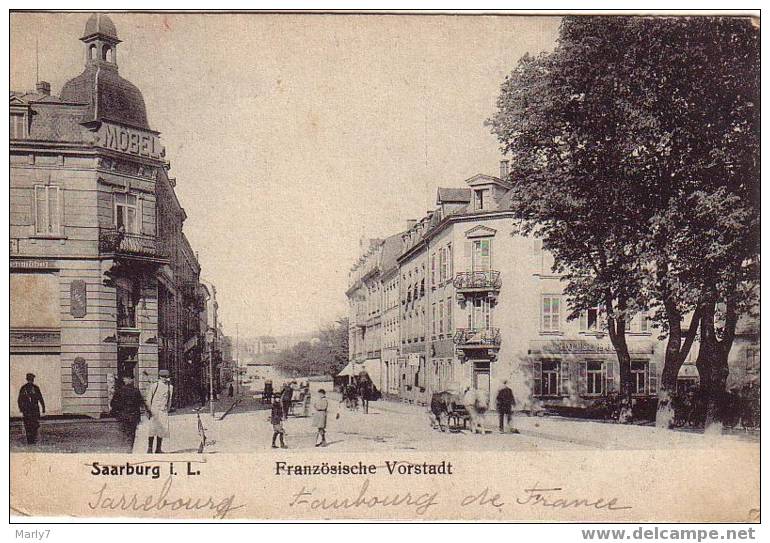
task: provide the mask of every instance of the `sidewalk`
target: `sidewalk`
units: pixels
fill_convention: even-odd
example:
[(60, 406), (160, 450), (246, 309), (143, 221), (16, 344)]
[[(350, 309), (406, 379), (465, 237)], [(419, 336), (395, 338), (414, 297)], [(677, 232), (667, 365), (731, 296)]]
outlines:
[[(514, 414), (512, 425), (523, 435), (593, 448), (612, 449), (647, 449), (714, 446), (759, 444), (759, 436), (754, 434), (740, 434), (732, 431), (720, 436), (706, 436), (701, 432), (695, 432), (691, 430), (676, 430), (661, 429), (651, 425), (623, 424), (585, 419), (577, 419), (546, 415), (535, 416), (519, 412)], [(427, 408), (404, 402), (389, 400), (380, 400), (369, 404), (374, 408), (387, 412), (404, 414), (423, 415), (427, 412)], [(484, 417), (484, 424), (487, 431), (498, 432), (498, 412), (489, 410)]]

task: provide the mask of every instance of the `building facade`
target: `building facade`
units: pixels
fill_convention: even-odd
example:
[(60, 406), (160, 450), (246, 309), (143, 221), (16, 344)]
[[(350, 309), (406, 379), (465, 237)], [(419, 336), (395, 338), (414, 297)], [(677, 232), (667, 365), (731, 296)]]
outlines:
[[(584, 312), (580, 318), (568, 322), (563, 280), (552, 271), (553, 261), (538, 239), (519, 235), (510, 208), (510, 179), (507, 162), (503, 160), (499, 177), (480, 174), (466, 180), (464, 188), (438, 188), (436, 207), (419, 220), (407, 222), (395, 268), (384, 266), (372, 273), (369, 261), (377, 251), (369, 247), (353, 268), (348, 296), (350, 304), (350, 360), (358, 360), (370, 353), (368, 317), (363, 308), (380, 307), (384, 331), (379, 337), (384, 391), (408, 402), (427, 403), (432, 392), (450, 390), (460, 393), (471, 386), (494, 403), (494, 394), (505, 379), (511, 384), (521, 408), (584, 406), (617, 389), (618, 373), (616, 354), (602, 326), (600, 308)], [(658, 340), (644, 314), (633, 319), (626, 337), (631, 351), (635, 397), (654, 397), (657, 391), (665, 345)], [(380, 281), (380, 288), (364, 288), (367, 278)], [(398, 303), (394, 305), (393, 290), (398, 291)], [(380, 303), (369, 298), (379, 293)], [(392, 319), (397, 307), (398, 319)]]
[[(51, 94), (50, 84), (39, 82), (35, 91), (10, 93), (10, 168), (11, 416), (19, 415), (15, 397), (28, 372), (34, 373), (46, 400), (47, 414), (100, 416), (109, 413), (109, 400), (122, 375), (133, 375), (141, 389), (155, 378), (159, 368), (169, 368), (179, 391), (178, 402), (190, 398), (184, 355), (184, 308), (190, 304), (182, 287), (195, 281), (201, 270), (181, 230), (184, 213), (175, 197), (159, 133), (150, 127), (141, 91), (119, 75), (117, 51), (120, 43), (115, 26), (107, 16), (94, 14), (88, 19), (83, 36), (85, 68), (81, 74), (66, 83), (57, 97)], [(186, 262), (179, 255), (188, 250)]]

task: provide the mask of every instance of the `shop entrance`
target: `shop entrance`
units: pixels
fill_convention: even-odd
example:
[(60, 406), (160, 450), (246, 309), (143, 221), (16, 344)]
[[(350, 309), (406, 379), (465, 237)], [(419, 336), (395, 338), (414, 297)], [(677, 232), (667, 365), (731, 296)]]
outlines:
[(138, 358), (137, 354), (138, 350), (136, 347), (118, 347), (118, 366), (117, 371), (118, 375), (118, 379), (122, 379), (125, 376), (130, 376), (136, 380), (135, 369)]
[(477, 391), (480, 398), (486, 397), (488, 405), (490, 398), (491, 391), (490, 368), (490, 361), (473, 361), (473, 386)]

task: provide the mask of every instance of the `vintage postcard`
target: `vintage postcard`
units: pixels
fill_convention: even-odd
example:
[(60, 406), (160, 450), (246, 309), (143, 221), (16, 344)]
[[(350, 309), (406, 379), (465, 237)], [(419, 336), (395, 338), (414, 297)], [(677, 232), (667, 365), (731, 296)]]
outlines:
[[(9, 393), (11, 517), (16, 523), (45, 518), (248, 520), (376, 520), (590, 522), (758, 522), (760, 518), (760, 138), (760, 24), (758, 13), (665, 14), (278, 12), (24, 12), (10, 13), (9, 195), (10, 269)], [(711, 539), (741, 538), (721, 531)]]

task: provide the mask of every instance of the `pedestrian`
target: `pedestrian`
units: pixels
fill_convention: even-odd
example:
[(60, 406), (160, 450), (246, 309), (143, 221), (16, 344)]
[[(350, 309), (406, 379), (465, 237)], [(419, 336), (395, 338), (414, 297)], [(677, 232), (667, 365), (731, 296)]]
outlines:
[(293, 396), (293, 389), (290, 383), (285, 382), (282, 389), (280, 397), (283, 408), (283, 412), (284, 420), (288, 419), (289, 412), (291, 409), (292, 400)]
[(303, 417), (308, 417), (310, 413), (311, 401), (311, 395), (309, 385), (308, 383), (304, 383), (301, 388), (300, 399), (302, 403)]
[(231, 399), (232, 398), (234, 394), (234, 390), (233, 383), (231, 382), (228, 387), (228, 395)]
[(28, 444), (35, 444), (37, 441), (40, 424), (39, 420), (41, 416), (41, 407), (43, 415), (46, 412), (45, 403), (40, 388), (34, 384), (35, 376), (33, 373), (26, 373), (26, 383), (19, 389), (18, 406), (22, 414), (24, 427)]
[[(316, 442), (315, 447), (326, 447), (327, 445), (325, 434), (327, 422), (327, 415), (329, 403), (326, 397), (326, 393), (324, 389), (318, 390), (319, 398), (315, 401), (314, 406), (315, 411), (313, 417), (313, 424), (315, 428), (317, 428)], [(319, 437), (322, 441), (318, 441)]]
[(372, 383), (367, 373), (362, 372), (359, 377), (357, 391), (357, 395), (361, 398), (361, 402), (364, 414), (368, 414), (369, 404), (371, 397), (371, 393)]
[(263, 395), (263, 403), (271, 403), (273, 395), (273, 387), (272, 380), (265, 380), (264, 384)]
[(141, 411), (143, 407), (151, 418), (151, 412), (141, 393), (134, 385), (134, 379), (132, 375), (127, 374), (122, 377), (123, 384), (116, 389), (110, 404), (113, 416), (118, 420), (125, 451), (129, 453), (133, 452), (133, 446), (136, 434), (137, 427), (141, 419)]
[(503, 385), (498, 392), (496, 398), (496, 405), (498, 413), (499, 423), (499, 429), (500, 433), (504, 433), (507, 427), (514, 433), (518, 433), (518, 430), (512, 426), (512, 410), (515, 405), (515, 399), (512, 391), (508, 384), (507, 380), (503, 380)]
[(358, 411), (358, 403), (357, 386), (352, 382), (346, 386), (346, 404), (349, 409)]
[(283, 425), (283, 408), (281, 400), (279, 396), (276, 396), (273, 400), (271, 411), (271, 422), (273, 426), (272, 448), (279, 448), (276, 444), (276, 438), (280, 438), (280, 448), (288, 448), (285, 444), (284, 439), (285, 431)]
[(171, 406), (173, 391), (173, 387), (170, 383), (170, 374), (168, 370), (162, 369), (159, 373), (158, 381), (151, 385), (147, 393), (148, 397), (148, 404), (150, 411), (150, 428), (149, 432), (147, 453), (153, 453), (153, 441), (156, 440), (154, 453), (163, 453), (162, 446), (162, 439), (169, 437), (169, 417), (168, 413)]

